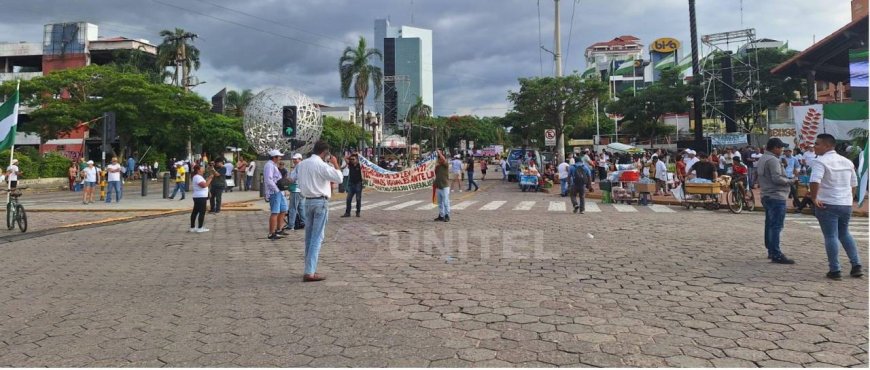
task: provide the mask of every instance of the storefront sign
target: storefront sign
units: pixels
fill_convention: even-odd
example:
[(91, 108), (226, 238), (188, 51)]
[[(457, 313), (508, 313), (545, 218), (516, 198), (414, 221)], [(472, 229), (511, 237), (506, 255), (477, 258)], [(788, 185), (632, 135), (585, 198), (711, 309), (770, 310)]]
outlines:
[(660, 38), (655, 40), (651, 46), (651, 50), (662, 53), (669, 53), (678, 50), (680, 47), (680, 42), (673, 38)]
[(359, 157), (364, 181), (364, 186), (373, 188), (378, 191), (387, 192), (394, 192), (411, 191), (431, 187), (434, 180), (434, 169), (437, 163), (437, 156), (434, 152), (424, 158), (418, 165), (412, 168), (397, 172), (384, 169), (373, 163), (364, 157)]

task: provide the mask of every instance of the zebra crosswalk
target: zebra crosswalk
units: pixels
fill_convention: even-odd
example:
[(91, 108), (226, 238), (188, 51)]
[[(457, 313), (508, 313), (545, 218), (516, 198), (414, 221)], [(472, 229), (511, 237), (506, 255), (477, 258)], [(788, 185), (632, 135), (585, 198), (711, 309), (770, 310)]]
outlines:
[[(497, 200), (484, 201), (472, 200), (465, 200), (451, 204), (451, 210), (488, 212), (539, 212), (568, 213), (574, 208), (569, 200), (525, 200), (519, 201)], [(438, 205), (426, 200), (385, 200), (369, 201), (363, 200), (361, 210), (376, 210), (388, 212), (401, 211), (425, 211), (437, 209)], [(646, 206), (622, 204), (605, 204), (586, 199), (585, 208), (586, 213), (616, 212), (621, 213), (675, 213), (675, 207), (662, 205), (652, 205)], [(333, 211), (342, 209), (346, 206), (343, 201), (331, 203), (329, 209)]]
[[(849, 230), (854, 239), (860, 241), (867, 242), (870, 238), (868, 231), (869, 222), (867, 218), (851, 217), (849, 224)], [(821, 227), (815, 217), (803, 215), (786, 215), (786, 223), (797, 224), (821, 232)]]

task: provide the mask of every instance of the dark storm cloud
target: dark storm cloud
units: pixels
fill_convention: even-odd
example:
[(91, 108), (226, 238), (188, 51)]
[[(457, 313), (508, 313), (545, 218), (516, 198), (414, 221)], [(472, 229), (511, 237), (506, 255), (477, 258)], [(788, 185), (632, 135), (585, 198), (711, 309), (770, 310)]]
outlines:
[[(197, 88), (198, 93), (208, 96), (223, 87), (261, 89), (272, 85), (294, 87), (327, 104), (349, 104), (338, 95), (337, 60), (345, 46), (353, 45), (361, 34), (373, 45), (373, 19), (389, 17), (394, 25), (412, 25), (433, 30), (434, 51), (435, 105), (437, 114), (468, 113), (480, 115), (502, 114), (507, 108), (506, 91), (517, 87), (517, 77), (553, 74), (552, 55), (539, 50), (539, 36), (546, 48), (553, 50), (553, 1), (540, 0), (540, 37), (537, 0), (253, 0), (243, 2), (222, 0), (80, 0), (76, 1), (32, 0), (25, 2), (4, 2), (0, 20), (0, 41), (41, 41), (44, 23), (83, 20), (100, 25), (100, 35), (145, 38), (157, 44), (159, 30), (179, 27), (199, 34), (196, 44), (202, 51), (203, 68), (195, 73), (208, 83)], [(688, 12), (685, 0), (603, 0), (574, 2), (562, 0), (562, 41), (566, 73), (585, 70), (583, 51), (589, 44), (626, 34), (638, 36), (645, 45), (659, 37), (668, 36), (683, 40), (688, 53)], [(789, 41), (791, 47), (801, 49), (810, 45), (814, 33), (820, 39), (849, 21), (849, 1), (787, 1), (744, 1), (742, 25), (739, 0), (711, 0), (698, 3), (699, 34), (755, 27), (759, 36)], [(571, 29), (571, 13), (575, 5), (573, 33)]]

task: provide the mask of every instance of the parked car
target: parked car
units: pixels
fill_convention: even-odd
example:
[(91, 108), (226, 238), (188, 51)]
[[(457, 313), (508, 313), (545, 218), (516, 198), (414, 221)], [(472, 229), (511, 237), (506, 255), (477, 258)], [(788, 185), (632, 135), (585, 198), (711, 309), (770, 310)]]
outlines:
[(530, 160), (534, 160), (538, 168), (542, 171), (543, 167), (543, 164), (541, 160), (543, 157), (540, 152), (535, 149), (512, 148), (508, 153), (507, 160), (507, 173), (508, 181), (518, 181), (520, 170), (523, 165), (527, 165)]

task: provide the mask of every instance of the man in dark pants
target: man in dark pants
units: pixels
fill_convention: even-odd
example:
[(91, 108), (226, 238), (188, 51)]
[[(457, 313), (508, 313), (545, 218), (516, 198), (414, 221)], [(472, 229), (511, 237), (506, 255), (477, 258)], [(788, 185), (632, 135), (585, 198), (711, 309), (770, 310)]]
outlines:
[(355, 152), (345, 159), (347, 164), (348, 174), (346, 193), (346, 212), (340, 217), (350, 217), (352, 204), (354, 196), (356, 197), (356, 217), (360, 217), (361, 205), (361, 196), (363, 188), (363, 183), (360, 164), (358, 159), (358, 155)]
[(787, 199), (791, 186), (792, 181), (785, 174), (779, 157), (783, 150), (784, 144), (779, 138), (771, 138), (766, 145), (767, 151), (756, 161), (757, 179), (761, 189), (761, 201), (765, 211), (765, 221), (764, 242), (768, 252), (768, 257), (773, 263), (786, 264), (794, 264), (794, 260), (788, 258), (780, 251), (780, 235), (784, 225)]
[(593, 190), (591, 185), (592, 169), (580, 160), (570, 167), (569, 172), (569, 190), (571, 202), (573, 206), (574, 213), (578, 213), (583, 214), (585, 211), (585, 191), (592, 192)]
[(224, 159), (219, 157), (214, 161), (213, 168), (219, 173), (211, 183), (210, 188), (209, 204), (210, 208), (209, 213), (218, 214), (220, 211), (222, 200), (222, 194), (226, 186), (226, 168), (224, 165)]

